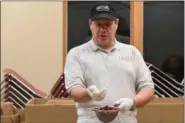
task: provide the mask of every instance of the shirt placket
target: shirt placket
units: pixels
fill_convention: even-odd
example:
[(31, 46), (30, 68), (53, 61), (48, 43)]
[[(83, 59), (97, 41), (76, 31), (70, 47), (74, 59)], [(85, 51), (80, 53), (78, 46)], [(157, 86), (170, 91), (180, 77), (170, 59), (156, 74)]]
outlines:
[(111, 56), (111, 52), (109, 53), (107, 53), (103, 51), (102, 50), (101, 55), (103, 59), (103, 62), (106, 69), (107, 70), (109, 70), (109, 61), (108, 61), (110, 54)]

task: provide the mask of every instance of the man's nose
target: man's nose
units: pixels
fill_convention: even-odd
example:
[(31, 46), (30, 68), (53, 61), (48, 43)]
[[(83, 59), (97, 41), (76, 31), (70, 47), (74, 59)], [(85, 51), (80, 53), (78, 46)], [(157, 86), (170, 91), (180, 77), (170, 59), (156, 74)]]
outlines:
[(105, 32), (107, 29), (107, 27), (105, 26), (101, 26), (100, 29), (101, 32)]
[(108, 27), (107, 25), (101, 25), (100, 28), (105, 29), (109, 28)]

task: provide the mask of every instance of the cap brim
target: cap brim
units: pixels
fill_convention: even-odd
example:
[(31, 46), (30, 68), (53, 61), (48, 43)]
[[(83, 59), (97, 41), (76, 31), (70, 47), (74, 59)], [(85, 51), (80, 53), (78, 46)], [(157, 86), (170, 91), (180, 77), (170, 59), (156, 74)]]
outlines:
[(96, 16), (91, 17), (91, 20), (106, 19), (111, 20), (116, 20), (118, 18), (114, 16), (106, 13), (101, 13), (103, 14), (94, 15)]

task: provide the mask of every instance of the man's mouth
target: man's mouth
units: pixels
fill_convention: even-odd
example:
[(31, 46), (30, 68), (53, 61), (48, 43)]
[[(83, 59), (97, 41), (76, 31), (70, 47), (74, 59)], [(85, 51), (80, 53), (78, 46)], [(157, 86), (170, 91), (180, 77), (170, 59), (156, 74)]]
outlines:
[(100, 38), (104, 39), (108, 36), (105, 35), (100, 35)]

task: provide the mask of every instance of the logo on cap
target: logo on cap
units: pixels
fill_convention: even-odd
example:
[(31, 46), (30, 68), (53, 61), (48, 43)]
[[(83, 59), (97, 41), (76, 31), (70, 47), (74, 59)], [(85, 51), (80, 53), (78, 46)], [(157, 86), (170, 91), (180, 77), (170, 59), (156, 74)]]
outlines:
[(109, 6), (105, 5), (101, 5), (96, 7), (96, 11), (109, 11), (109, 9), (110, 11)]

